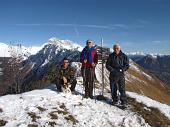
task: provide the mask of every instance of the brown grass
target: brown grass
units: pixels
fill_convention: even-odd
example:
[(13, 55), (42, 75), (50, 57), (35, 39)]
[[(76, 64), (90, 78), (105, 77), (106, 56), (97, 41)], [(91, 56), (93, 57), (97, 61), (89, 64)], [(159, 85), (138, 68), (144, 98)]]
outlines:
[(4, 112), (3, 111), (2, 107), (1, 109), (0, 107), (0, 113)]
[(56, 111), (58, 114), (62, 114), (65, 115), (69, 114), (69, 112), (60, 110)]
[(29, 124), (28, 127), (38, 127), (38, 125), (36, 124)]
[(39, 106), (37, 108), (42, 112), (46, 111), (48, 109), (43, 108)]
[(55, 127), (53, 126), (58, 125), (54, 122), (50, 122), (48, 123), (51, 127)]
[(59, 107), (62, 109), (67, 110), (66, 106), (65, 106), (63, 102)]
[(73, 115), (69, 115), (65, 117), (65, 119), (72, 122), (73, 124), (74, 125), (78, 123), (79, 121), (72, 116)]
[(32, 112), (28, 112), (27, 114), (32, 118), (32, 122), (36, 122), (36, 120), (41, 118), (41, 117), (36, 115), (36, 113)]
[(2, 120), (0, 120), (0, 126), (5, 126), (7, 122), (8, 121)]
[(154, 79), (152, 80), (150, 80), (145, 76), (135, 70), (132, 70), (131, 67), (128, 71), (130, 74), (140, 79), (141, 80), (146, 82), (146, 84), (143, 82), (142, 82), (135, 80), (131, 82), (126, 82), (126, 88), (128, 91), (135, 92), (140, 94), (144, 94), (144, 95), (149, 97), (162, 103), (164, 103), (170, 105), (170, 101), (169, 96), (170, 98), (170, 93), (169, 89), (166, 85), (153, 75), (143, 69), (143, 68), (136, 64), (141, 71), (144, 72), (149, 75)]
[(53, 119), (58, 119), (58, 115), (56, 113), (58, 112), (54, 111), (52, 112), (49, 113), (49, 114), (52, 120)]

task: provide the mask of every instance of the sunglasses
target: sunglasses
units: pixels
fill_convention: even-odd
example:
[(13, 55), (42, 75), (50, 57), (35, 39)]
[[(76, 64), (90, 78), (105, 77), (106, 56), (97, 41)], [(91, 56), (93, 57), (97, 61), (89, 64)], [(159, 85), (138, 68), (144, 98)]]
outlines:
[(87, 43), (91, 43), (93, 42), (89, 42)]

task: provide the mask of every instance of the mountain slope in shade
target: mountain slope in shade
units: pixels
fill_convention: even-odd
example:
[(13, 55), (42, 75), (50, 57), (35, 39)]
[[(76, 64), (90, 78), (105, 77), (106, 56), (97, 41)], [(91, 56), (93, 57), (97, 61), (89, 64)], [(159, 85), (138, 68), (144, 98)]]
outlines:
[(70, 42), (72, 41), (65, 40), (67, 41), (57, 39), (55, 38), (51, 38), (48, 42), (37, 54), (33, 55), (30, 56), (27, 60), (23, 61), (23, 67), (28, 73), (24, 80), (23, 87), (25, 90), (23, 91), (27, 91), (30, 87), (29, 83), (30, 84), (36, 84), (31, 82), (37, 81), (42, 79), (49, 69), (52, 64), (58, 66), (56, 65), (60, 64), (64, 57), (66, 57), (70, 59), (72, 61), (78, 61), (80, 53), (78, 50), (82, 47), (76, 44)]
[[(170, 55), (163, 55), (159, 56), (161, 55), (154, 56), (150, 55), (147, 55), (139, 59), (134, 59), (136, 63), (137, 63), (144, 68), (148, 70), (152, 73), (156, 75), (159, 79), (163, 81), (168, 85), (170, 86), (170, 78), (169, 80), (170, 74)], [(135, 57), (138, 58), (140, 57)]]
[(47, 44), (36, 54), (31, 56), (26, 60), (24, 62), (26, 66), (32, 64), (33, 66), (33, 68), (41, 67), (42, 68), (46, 66), (47, 64), (54, 63), (56, 64), (61, 62), (64, 57), (66, 57), (70, 58), (71, 61), (72, 59), (76, 61), (78, 58), (79, 60), (79, 52), (78, 50), (82, 47), (76, 44), (70, 42), (72, 41), (64, 40), (60, 40), (55, 38), (51, 38), (50, 40), (49, 38), (48, 44)]

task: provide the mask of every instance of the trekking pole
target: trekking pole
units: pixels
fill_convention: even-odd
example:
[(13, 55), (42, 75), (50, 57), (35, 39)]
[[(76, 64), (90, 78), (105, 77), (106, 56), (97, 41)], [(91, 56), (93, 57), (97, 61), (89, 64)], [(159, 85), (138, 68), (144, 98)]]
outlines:
[[(116, 93), (117, 92), (118, 97), (118, 101), (120, 101), (120, 96), (119, 89), (119, 85), (117, 81), (116, 83), (117, 89)], [(119, 103), (118, 102), (118, 104), (119, 104)]]
[(95, 90), (95, 85), (94, 81), (95, 75), (95, 67), (93, 67), (93, 76), (92, 74), (93, 82), (93, 90), (94, 88), (93, 92), (94, 91), (95, 103), (96, 103)]
[(102, 67), (102, 96), (104, 96), (104, 61), (103, 56), (104, 58), (103, 53), (103, 38), (101, 38), (101, 53)]
[(83, 69), (83, 82), (82, 95), (82, 101), (83, 99), (83, 92), (85, 89), (86, 76), (85, 73), (86, 75), (86, 64)]

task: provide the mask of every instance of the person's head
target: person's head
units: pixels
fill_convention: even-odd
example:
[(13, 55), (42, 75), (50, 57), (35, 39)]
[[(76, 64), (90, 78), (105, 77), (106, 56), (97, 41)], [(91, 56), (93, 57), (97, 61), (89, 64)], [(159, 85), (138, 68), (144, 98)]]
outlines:
[(89, 48), (91, 48), (93, 45), (93, 41), (90, 39), (89, 38), (86, 42), (86, 46)]
[(65, 57), (63, 60), (63, 64), (64, 68), (67, 68), (68, 67), (70, 63), (69, 59)]
[(116, 54), (118, 55), (119, 54), (121, 50), (121, 46), (119, 44), (115, 44), (114, 46), (113, 44), (113, 49)]

